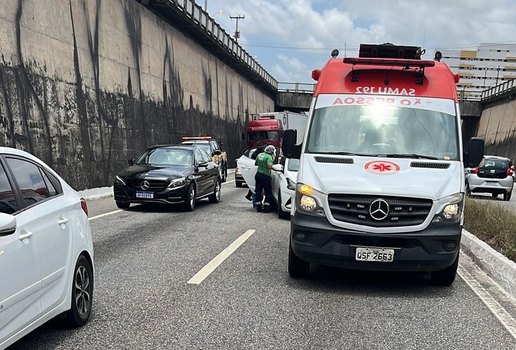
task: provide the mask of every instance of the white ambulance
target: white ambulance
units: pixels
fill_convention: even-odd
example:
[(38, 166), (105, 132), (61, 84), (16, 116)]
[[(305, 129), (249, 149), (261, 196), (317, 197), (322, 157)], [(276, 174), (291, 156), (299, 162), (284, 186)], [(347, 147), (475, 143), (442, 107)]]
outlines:
[(420, 47), (384, 45), (361, 45), (359, 58), (331, 58), (322, 70), (313, 70), (312, 76), (317, 82), (309, 114), (308, 125), (302, 146), (295, 146), (296, 132), (287, 129), (283, 143), (283, 153), (289, 158), (301, 158), (292, 212), (288, 271), (293, 278), (308, 276), (311, 263), (366, 270), (391, 271), (430, 271), (432, 281), (439, 285), (451, 285), (454, 281), (458, 264), (464, 205), (464, 161), (469, 165), (477, 164), (482, 159), (484, 144), (482, 139), (472, 139), (465, 160), (462, 149), (460, 114), (455, 85), (460, 76), (452, 74), (447, 65), (437, 60), (422, 60)]

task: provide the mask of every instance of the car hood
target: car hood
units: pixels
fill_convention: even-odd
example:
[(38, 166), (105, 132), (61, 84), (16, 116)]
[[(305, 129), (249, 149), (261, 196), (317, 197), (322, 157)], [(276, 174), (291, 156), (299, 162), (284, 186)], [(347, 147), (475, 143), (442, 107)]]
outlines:
[(351, 157), (304, 154), (299, 173), (298, 181), (303, 182), (326, 194), (335, 193), (378, 194), (424, 198), (435, 200), (463, 191), (464, 177), (461, 162), (457, 161), (440, 161), (416, 159), (398, 158), (361, 157), (357, 156)]
[(180, 178), (185, 177), (193, 173), (193, 166), (163, 166), (141, 165), (134, 165), (128, 167), (118, 174), (121, 178), (136, 178), (140, 179), (147, 178), (172, 179)]

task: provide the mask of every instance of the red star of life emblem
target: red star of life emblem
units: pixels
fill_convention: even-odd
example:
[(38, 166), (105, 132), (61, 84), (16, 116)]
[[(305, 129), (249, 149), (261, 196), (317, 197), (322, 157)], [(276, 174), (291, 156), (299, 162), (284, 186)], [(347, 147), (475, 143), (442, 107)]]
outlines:
[(393, 162), (387, 161), (372, 161), (367, 163), (366, 163), (364, 167), (366, 171), (370, 172), (374, 174), (381, 174), (388, 175), (397, 173), (400, 169), (399, 165)]
[(388, 164), (382, 163), (378, 164), (374, 164), (373, 166), (373, 170), (379, 171), (381, 172), (390, 171), (392, 170), (392, 166)]

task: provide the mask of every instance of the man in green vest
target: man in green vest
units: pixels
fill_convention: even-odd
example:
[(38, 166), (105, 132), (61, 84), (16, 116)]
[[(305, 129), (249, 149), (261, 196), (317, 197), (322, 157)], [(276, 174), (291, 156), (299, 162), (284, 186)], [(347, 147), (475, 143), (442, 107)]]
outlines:
[[(275, 152), (275, 147), (271, 145), (268, 145), (263, 152), (258, 155), (256, 159), (255, 164), (258, 168), (255, 177), (256, 184), (255, 193), (255, 201), (256, 207), (258, 212), (270, 212), (270, 206), (273, 199), (272, 195), (271, 172), (272, 167), (273, 163), (273, 156)], [(265, 199), (262, 207), (262, 191), (265, 192)]]

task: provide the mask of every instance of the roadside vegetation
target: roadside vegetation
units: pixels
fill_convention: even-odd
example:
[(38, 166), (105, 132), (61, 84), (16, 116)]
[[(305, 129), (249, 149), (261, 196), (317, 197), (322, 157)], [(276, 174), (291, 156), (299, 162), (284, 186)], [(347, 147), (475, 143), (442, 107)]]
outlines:
[(487, 200), (476, 200), (466, 197), (464, 228), (479, 238), (510, 259), (516, 262), (516, 211), (502, 206), (494, 202)]

